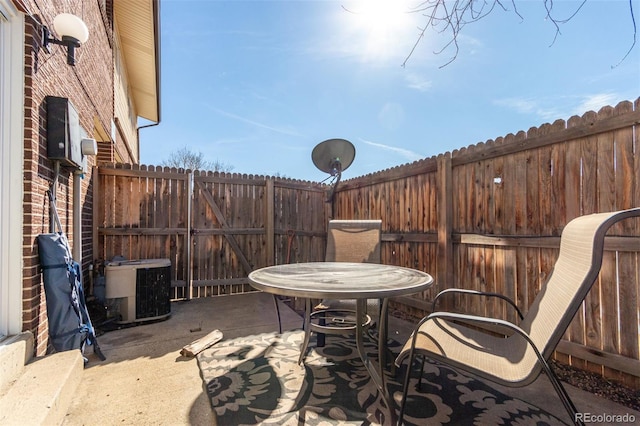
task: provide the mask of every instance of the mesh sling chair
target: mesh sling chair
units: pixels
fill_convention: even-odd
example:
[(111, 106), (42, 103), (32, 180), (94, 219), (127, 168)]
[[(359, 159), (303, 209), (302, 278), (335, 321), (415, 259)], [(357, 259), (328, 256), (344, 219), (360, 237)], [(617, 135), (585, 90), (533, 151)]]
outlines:
[[(398, 367), (408, 356), (409, 367), (413, 364), (416, 353), (505, 386), (516, 387), (526, 386), (535, 380), (542, 370), (546, 373), (574, 424), (583, 424), (576, 412), (575, 406), (564, 388), (549, 366), (547, 362), (599, 274), (603, 256), (604, 237), (608, 229), (618, 221), (632, 217), (640, 217), (640, 207), (622, 211), (581, 216), (569, 222), (562, 232), (559, 255), (549, 278), (518, 325), (503, 320), (434, 310), (438, 299), (447, 294), (464, 293), (463, 297), (494, 296), (507, 300), (503, 295), (452, 289), (445, 290), (434, 297), (432, 313), (421, 320), (395, 360)], [(407, 368), (400, 405), (399, 424), (402, 423), (409, 385), (411, 368)], [(472, 328), (473, 324), (495, 326), (507, 331), (508, 336), (491, 335)], [(514, 302), (508, 302), (519, 313)]]
[[(355, 262), (380, 263), (381, 220), (331, 220), (328, 225), (325, 261), (330, 262)], [(314, 331), (321, 331), (318, 335), (318, 346), (324, 346), (324, 333), (335, 334), (349, 334), (355, 330), (355, 300), (324, 300), (315, 307), (311, 315)], [(367, 301), (367, 314), (376, 315), (379, 314), (380, 306), (379, 301), (376, 299)], [(282, 334), (282, 327), (278, 301), (278, 296), (274, 294), (273, 298), (278, 319), (279, 331)], [(370, 326), (373, 320), (371, 315), (367, 315), (363, 325)]]
[[(325, 261), (334, 262), (380, 263), (381, 220), (330, 220), (328, 227)], [(355, 300), (322, 300), (311, 313), (310, 331), (318, 333), (317, 346), (324, 346), (324, 334), (351, 334), (356, 330), (355, 305)], [(380, 304), (378, 299), (367, 300), (367, 316), (362, 319), (363, 326), (369, 327), (379, 315)]]

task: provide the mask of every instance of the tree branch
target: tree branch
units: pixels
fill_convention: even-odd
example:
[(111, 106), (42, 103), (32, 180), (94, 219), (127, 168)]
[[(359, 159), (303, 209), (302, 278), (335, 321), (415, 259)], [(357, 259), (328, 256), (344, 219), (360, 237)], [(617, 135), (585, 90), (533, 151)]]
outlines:
[(637, 31), (636, 23), (633, 11), (632, 0), (629, 0), (629, 6), (633, 27), (633, 38), (632, 43), (626, 54), (624, 56), (617, 64), (612, 66), (611, 69), (615, 68), (621, 64), (628, 56), (635, 46), (636, 43)]
[[(504, 11), (510, 11), (501, 0), (425, 0), (409, 13), (420, 13), (426, 17), (426, 23), (424, 27), (418, 27), (419, 33), (416, 40), (402, 64), (404, 68), (415, 52), (419, 44), (423, 40), (427, 30), (431, 28), (439, 33), (451, 32), (451, 39), (438, 51), (434, 51), (434, 54), (440, 54), (453, 45), (454, 53), (451, 59), (439, 68), (445, 67), (456, 59), (459, 53), (458, 37), (464, 27), (468, 24), (476, 22), (491, 14), (498, 5)], [(546, 13), (546, 19), (550, 21), (556, 29), (551, 45), (553, 45), (561, 33), (561, 25), (566, 23), (576, 16), (588, 0), (583, 0), (572, 14), (564, 19), (559, 19), (554, 16), (554, 0), (542, 0)], [(616, 67), (626, 59), (635, 46), (637, 33), (636, 23), (633, 13), (632, 0), (629, 0), (629, 8), (633, 26), (633, 40), (629, 49), (619, 63), (611, 68)], [(518, 12), (515, 0), (509, 0), (513, 12), (523, 20), (523, 16)]]

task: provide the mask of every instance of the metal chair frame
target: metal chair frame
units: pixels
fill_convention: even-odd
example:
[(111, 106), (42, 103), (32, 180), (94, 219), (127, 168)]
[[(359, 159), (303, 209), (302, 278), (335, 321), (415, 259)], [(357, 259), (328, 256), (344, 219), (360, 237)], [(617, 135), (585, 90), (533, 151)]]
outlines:
[[(516, 387), (526, 386), (537, 378), (542, 370), (546, 374), (574, 424), (583, 425), (575, 406), (565, 389), (547, 362), (599, 274), (602, 263), (605, 235), (611, 226), (622, 220), (633, 217), (640, 217), (640, 207), (616, 212), (592, 214), (578, 217), (569, 222), (562, 232), (560, 250), (553, 272), (524, 317), (513, 301), (503, 295), (458, 289), (447, 289), (438, 294), (433, 302), (433, 312), (421, 320), (396, 359), (398, 367), (408, 355), (409, 362), (404, 381), (398, 421), (401, 425), (404, 414), (413, 363), (417, 354), (428, 357), (452, 367), (507, 386)], [(515, 308), (521, 320), (519, 325), (501, 319), (435, 310), (437, 301), (444, 295), (456, 293), (474, 296), (498, 297)], [(502, 337), (481, 332), (472, 325), (497, 327), (507, 332)]]

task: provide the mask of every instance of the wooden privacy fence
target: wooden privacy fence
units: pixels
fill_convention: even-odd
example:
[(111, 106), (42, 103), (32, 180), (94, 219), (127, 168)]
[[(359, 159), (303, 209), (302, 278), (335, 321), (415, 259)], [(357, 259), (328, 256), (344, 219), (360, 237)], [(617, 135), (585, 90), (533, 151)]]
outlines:
[[(429, 310), (434, 292), (450, 287), (494, 291), (511, 297), (525, 313), (551, 271), (557, 256), (561, 232), (565, 224), (576, 216), (640, 206), (640, 145), (638, 137), (640, 110), (630, 102), (556, 122), (443, 155), (343, 182), (336, 193), (335, 218), (382, 218), (384, 228), (382, 262), (425, 270), (435, 276), (436, 286), (427, 292), (400, 300), (403, 309), (418, 315)], [(640, 313), (640, 220), (628, 220), (610, 229), (602, 271), (558, 348), (557, 359), (616, 379), (640, 389), (639, 333)], [(496, 300), (456, 299), (447, 307), (477, 314), (497, 315), (515, 321), (515, 314)]]
[[(640, 100), (563, 120), (395, 168), (341, 182), (335, 194), (333, 210), (336, 219), (383, 219), (382, 262), (420, 269), (434, 275), (436, 284), (424, 293), (395, 300), (392, 307), (418, 317), (428, 311), (435, 292), (450, 287), (495, 291), (511, 297), (525, 313), (552, 269), (557, 256), (561, 232), (567, 222), (580, 215), (640, 206), (640, 146), (638, 139)], [(171, 258), (175, 299), (250, 291), (245, 279), (249, 270), (265, 265), (301, 261), (323, 260), (327, 223), (332, 208), (325, 202), (327, 187), (313, 183), (261, 177), (192, 172), (132, 166), (110, 166), (94, 170), (94, 254), (106, 260), (120, 254), (128, 258)], [(628, 220), (610, 229), (601, 274), (557, 349), (556, 357), (563, 362), (613, 378), (635, 388), (640, 388), (639, 326), (640, 322), (640, 220)], [(516, 320), (513, 313), (494, 301), (454, 299), (447, 308)]]

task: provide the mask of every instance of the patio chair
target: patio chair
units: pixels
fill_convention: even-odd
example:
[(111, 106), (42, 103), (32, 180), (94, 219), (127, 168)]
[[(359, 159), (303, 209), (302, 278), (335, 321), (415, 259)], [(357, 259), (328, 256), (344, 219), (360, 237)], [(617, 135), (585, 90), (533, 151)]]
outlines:
[[(330, 220), (328, 226), (325, 262), (335, 262), (380, 263), (381, 220)], [(355, 310), (356, 300), (347, 300), (325, 299), (315, 306), (311, 314), (311, 331), (317, 332), (317, 345), (321, 347), (324, 345), (324, 334), (352, 334), (356, 327)], [(362, 320), (365, 327), (370, 327), (379, 316), (380, 306), (379, 299), (369, 299), (367, 303), (367, 315)]]
[[(330, 220), (328, 226), (325, 262), (353, 262), (380, 263), (381, 220)], [(324, 346), (324, 333), (335, 334), (351, 334), (355, 329), (355, 300), (323, 300), (315, 307), (311, 315), (314, 331), (324, 331), (317, 335), (317, 346)], [(363, 326), (370, 326), (373, 320), (369, 312), (374, 315), (379, 314), (380, 306), (379, 299), (367, 301), (367, 316), (363, 322)], [(279, 333), (282, 333), (282, 328), (278, 300), (278, 296), (274, 294), (273, 298), (278, 319)]]
[[(562, 232), (559, 254), (553, 272), (518, 325), (504, 320), (435, 310), (438, 300), (447, 295), (463, 293), (463, 297), (488, 297), (497, 296), (508, 301), (511, 307), (517, 307), (515, 303), (501, 295), (452, 289), (445, 290), (434, 297), (432, 313), (421, 320), (397, 357), (395, 362), (398, 367), (408, 356), (409, 362), (404, 382), (398, 424), (402, 423), (409, 385), (411, 369), (416, 353), (505, 386), (516, 387), (526, 386), (535, 380), (542, 370), (546, 373), (574, 424), (583, 424), (576, 415), (576, 408), (566, 391), (547, 363), (549, 359), (590, 289), (597, 278), (602, 264), (604, 240), (607, 230), (618, 221), (632, 217), (640, 217), (640, 207), (629, 210), (581, 216), (569, 222)], [(498, 327), (506, 331), (505, 336), (497, 336), (480, 331), (472, 325)]]

